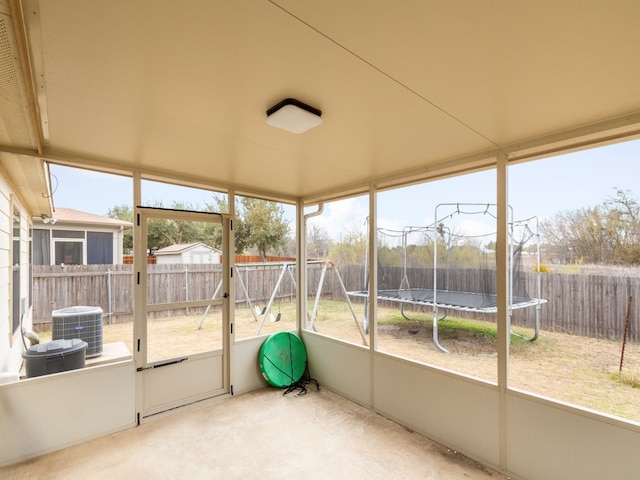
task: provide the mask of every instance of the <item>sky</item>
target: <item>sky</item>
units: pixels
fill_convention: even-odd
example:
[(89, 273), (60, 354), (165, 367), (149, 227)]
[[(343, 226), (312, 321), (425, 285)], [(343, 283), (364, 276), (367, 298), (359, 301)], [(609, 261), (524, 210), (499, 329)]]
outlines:
[[(595, 206), (614, 196), (617, 189), (628, 190), (633, 198), (640, 199), (640, 139), (511, 166), (509, 170), (509, 202), (513, 210), (513, 219), (522, 219), (534, 216), (543, 219), (564, 211)], [(378, 227), (399, 230), (407, 226), (424, 226), (433, 224), (436, 214), (440, 217), (447, 213), (449, 208), (440, 204), (487, 204), (495, 203), (495, 171), (491, 170), (379, 193), (378, 201)], [(113, 206), (131, 203), (132, 180), (129, 178), (51, 165), (54, 207), (72, 208), (104, 216)], [(368, 213), (368, 200), (366, 196), (326, 203), (323, 215), (312, 219), (313, 224), (325, 229), (334, 239), (353, 229), (365, 230)], [(142, 189), (144, 203), (148, 205), (160, 200), (166, 206), (171, 206), (174, 199), (198, 206), (213, 202), (213, 193), (204, 191), (154, 182), (144, 182)], [(483, 218), (483, 214), (466, 216), (455, 226), (473, 234), (491, 230)], [(285, 214), (294, 229), (295, 210), (292, 206), (285, 206)], [(484, 210), (483, 207), (465, 207), (469, 210)]]
[[(616, 194), (616, 189), (629, 190), (633, 198), (640, 199), (640, 140), (627, 142), (515, 165), (509, 168), (509, 203), (512, 207), (514, 220), (538, 217), (541, 221), (563, 211), (571, 211), (600, 204)], [(483, 203), (495, 203), (495, 171), (491, 170), (380, 193), (378, 197), (378, 227), (400, 231), (407, 226), (421, 226), (432, 225), (436, 217), (436, 207), (442, 204)], [(368, 214), (368, 199), (365, 196), (325, 205), (325, 214), (317, 224), (329, 229), (336, 225), (364, 225)], [(489, 226), (486, 218), (481, 214), (462, 216), (455, 227), (473, 235), (495, 230)], [(437, 212), (439, 219), (451, 211), (445, 206), (439, 206)], [(467, 211), (485, 211), (482, 206), (460, 208)]]

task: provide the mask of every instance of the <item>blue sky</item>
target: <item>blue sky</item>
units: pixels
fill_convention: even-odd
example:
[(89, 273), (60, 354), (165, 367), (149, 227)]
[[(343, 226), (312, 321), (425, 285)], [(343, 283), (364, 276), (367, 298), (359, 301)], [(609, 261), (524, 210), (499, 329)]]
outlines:
[[(601, 203), (614, 195), (617, 188), (631, 191), (634, 198), (640, 198), (640, 140), (631, 141), (512, 166), (509, 170), (509, 202), (513, 209), (514, 220), (523, 219), (536, 216), (541, 219), (552, 216), (562, 211), (591, 207)], [(436, 205), (444, 203), (495, 203), (495, 172), (492, 170), (443, 180), (426, 183), (388, 192), (380, 193), (378, 201), (378, 225), (385, 228), (400, 230), (405, 226), (424, 226), (434, 223)], [(363, 225), (368, 213), (366, 196), (326, 205), (324, 217), (313, 220), (330, 231), (340, 225), (344, 226), (343, 231)], [(479, 214), (461, 219), (456, 228), (465, 230), (469, 235), (493, 230)], [(438, 216), (442, 215), (445, 207), (439, 207)]]
[[(534, 216), (549, 217), (561, 211), (594, 206), (614, 195), (616, 188), (631, 191), (634, 198), (640, 198), (640, 139), (513, 166), (509, 170), (509, 199), (516, 219)], [(408, 225), (420, 226), (432, 224), (435, 214), (435, 205), (443, 203), (495, 203), (495, 175), (493, 170), (380, 193), (378, 215), (378, 226), (400, 229)], [(54, 206), (72, 208), (104, 216), (115, 205), (130, 203), (132, 179), (51, 165)], [(338, 230), (363, 229), (368, 215), (368, 201), (366, 196), (327, 204), (323, 216), (314, 219), (314, 223), (326, 229), (332, 236)], [(212, 201), (212, 193), (203, 191), (146, 181), (143, 186), (143, 198), (147, 204), (162, 200), (165, 206), (170, 206), (174, 199), (199, 205)], [(291, 218), (293, 227), (294, 209), (288, 206), (285, 213)], [(471, 231), (483, 227), (470, 225)]]

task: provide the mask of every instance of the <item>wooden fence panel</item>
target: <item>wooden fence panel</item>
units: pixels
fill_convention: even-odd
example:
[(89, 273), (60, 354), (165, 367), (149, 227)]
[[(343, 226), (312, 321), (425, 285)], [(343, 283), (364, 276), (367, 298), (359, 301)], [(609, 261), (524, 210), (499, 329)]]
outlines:
[[(630, 324), (628, 339), (640, 343), (640, 278), (627, 276), (577, 275), (545, 273), (538, 275), (534, 272), (519, 272), (514, 277), (514, 295), (538, 297), (538, 280), (540, 284), (540, 297), (549, 301), (540, 307), (541, 330), (558, 331), (578, 335), (621, 340), (627, 315), (629, 297), (633, 297), (629, 314)], [(437, 271), (437, 284), (439, 289), (449, 285), (449, 290), (472, 292), (495, 293), (496, 279), (495, 270), (469, 269), (452, 269)], [(365, 290), (363, 279), (364, 267), (355, 265), (340, 266), (340, 272), (349, 290)], [(417, 288), (433, 288), (433, 269), (410, 269), (406, 272), (410, 287)], [(379, 272), (379, 289), (398, 289), (403, 277), (403, 269), (386, 267)], [(512, 311), (512, 324), (533, 328), (535, 320), (536, 307)], [(493, 319), (496, 314), (481, 314), (470, 312), (455, 312), (455, 316), (467, 318)], [(413, 310), (428, 313), (432, 311), (430, 307), (412, 306)], [(394, 307), (398, 305), (391, 302), (385, 302), (384, 306)]]
[[(132, 270), (130, 265), (90, 265), (88, 266), (33, 266), (33, 313), (34, 323), (46, 323), (51, 321), (53, 311), (74, 306), (100, 306), (108, 319), (119, 314), (131, 315), (131, 308), (124, 305), (131, 302), (132, 294)], [(113, 309), (114, 305), (123, 305), (123, 309)]]
[[(541, 287), (541, 298), (549, 301), (541, 307), (541, 329), (572, 334), (619, 340), (623, 334), (629, 298), (633, 297), (630, 313), (629, 341), (640, 342), (640, 278), (625, 276), (542, 274), (538, 277), (534, 272), (520, 272), (514, 282), (514, 294), (537, 297), (537, 282)], [(86, 266), (33, 266), (33, 316), (35, 324), (50, 323), (53, 310), (82, 305), (101, 307), (105, 314), (105, 322), (131, 321), (133, 309), (133, 265), (90, 265)], [(179, 265), (148, 265), (149, 287), (148, 301), (152, 303), (204, 299), (212, 297), (222, 279), (221, 265)], [(275, 292), (275, 303), (292, 300), (296, 297), (295, 265), (289, 266), (291, 275), (278, 264), (260, 264), (255, 266), (240, 265), (236, 270), (236, 304), (240, 306), (251, 304), (263, 308)], [(438, 289), (449, 285), (450, 290), (495, 293), (495, 270), (467, 269), (451, 269), (437, 271)], [(347, 265), (337, 267), (345, 287), (349, 291), (366, 289), (365, 269), (360, 265)], [(321, 293), (322, 298), (345, 300), (345, 295), (335, 270), (330, 267), (325, 271)], [(407, 269), (409, 286), (423, 288), (433, 288), (433, 269)], [(401, 268), (387, 268), (379, 272), (379, 289), (398, 289), (404, 273)], [(322, 263), (309, 264), (307, 297), (314, 300), (322, 275)], [(535, 307), (513, 311), (512, 324), (533, 327), (535, 318)], [(492, 319), (492, 315), (456, 312), (456, 316)], [(416, 306), (415, 310), (430, 313), (430, 307)], [(249, 293), (249, 300), (245, 296), (241, 281)], [(363, 299), (351, 298), (353, 303), (362, 303)], [(281, 282), (276, 290), (276, 284), (282, 274)], [(398, 306), (388, 302), (387, 306)]]

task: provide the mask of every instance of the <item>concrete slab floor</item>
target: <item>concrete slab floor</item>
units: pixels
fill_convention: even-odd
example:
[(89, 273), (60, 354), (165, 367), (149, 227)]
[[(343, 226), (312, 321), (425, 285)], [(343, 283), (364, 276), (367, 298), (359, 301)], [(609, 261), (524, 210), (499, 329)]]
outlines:
[(0, 469), (0, 478), (7, 479), (191, 479), (361, 479), (502, 479), (506, 477), (325, 389), (318, 392), (311, 388), (305, 396), (283, 395), (282, 390), (266, 388), (218, 401), (203, 402), (146, 420), (141, 426), (80, 444), (25, 462)]

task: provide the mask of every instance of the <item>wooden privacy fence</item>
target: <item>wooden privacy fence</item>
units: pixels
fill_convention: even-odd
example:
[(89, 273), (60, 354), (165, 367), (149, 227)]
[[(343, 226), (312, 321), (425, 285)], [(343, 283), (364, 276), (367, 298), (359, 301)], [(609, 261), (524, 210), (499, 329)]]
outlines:
[[(640, 278), (628, 276), (578, 275), (526, 272), (519, 272), (514, 275), (513, 294), (517, 296), (538, 297), (537, 284), (540, 280), (540, 298), (548, 300), (540, 309), (541, 330), (565, 332), (576, 335), (621, 340), (627, 315), (629, 297), (633, 297), (629, 314), (630, 323), (627, 335), (630, 341), (640, 342)], [(468, 292), (496, 293), (496, 275), (494, 270), (472, 269), (442, 269), (437, 272), (437, 288)], [(339, 267), (340, 274), (348, 290), (365, 290), (365, 272), (363, 266), (347, 265)], [(393, 268), (386, 267), (378, 272), (379, 289), (399, 289), (404, 272), (401, 267)], [(409, 285), (414, 288), (433, 288), (434, 280), (433, 269), (411, 269), (406, 270)], [(533, 328), (536, 314), (535, 307), (512, 311), (512, 325)], [(339, 285), (332, 276), (328, 276), (323, 285), (323, 297), (343, 298)], [(495, 314), (487, 314), (455, 311), (450, 316), (490, 320), (495, 319)], [(407, 305), (404, 310), (420, 311), (430, 315), (432, 311), (431, 306)], [(396, 302), (380, 302), (383, 307), (399, 308)], [(362, 302), (362, 299), (352, 299), (353, 302)], [(310, 290), (313, 276), (309, 276)]]
[[(71, 266), (33, 266), (33, 322), (42, 326), (51, 322), (53, 311), (74, 306), (94, 306), (102, 308), (106, 323), (112, 323), (131, 320), (133, 313), (133, 265), (75, 265)], [(148, 303), (153, 304), (208, 299), (212, 298), (222, 281), (222, 268), (220, 264), (178, 264), (156, 265), (147, 265), (148, 279)], [(295, 298), (295, 272), (282, 274), (283, 264), (249, 264), (236, 267), (236, 301), (238, 305), (251, 303), (262, 308), (275, 292), (277, 302)], [(175, 311), (150, 312), (150, 316), (176, 315)], [(187, 313), (196, 313), (205, 309), (191, 307)], [(321, 265), (311, 265), (312, 270), (319, 269)], [(276, 286), (281, 275), (281, 283)], [(224, 292), (218, 291), (218, 297)]]
[(133, 265), (87, 265), (85, 266), (32, 266), (33, 286), (33, 321), (35, 325), (51, 322), (52, 311), (73, 306), (92, 306), (101, 307), (105, 315), (105, 320), (112, 321), (121, 316), (132, 316), (133, 282)]
[[(540, 297), (549, 301), (541, 307), (541, 330), (558, 331), (579, 335), (621, 340), (627, 315), (628, 299), (632, 297), (628, 337), (630, 341), (640, 342), (640, 278), (625, 276), (582, 275), (524, 272), (514, 277), (514, 294), (536, 297), (538, 277), (541, 285)], [(87, 266), (33, 266), (33, 317), (36, 324), (50, 323), (53, 310), (82, 305), (101, 307), (105, 314), (105, 322), (129, 321), (132, 317), (133, 275), (132, 265), (91, 265)], [(221, 265), (176, 265), (148, 265), (148, 303), (158, 303), (211, 298), (222, 278)], [(242, 284), (246, 288), (251, 303), (262, 308), (275, 293), (276, 302), (293, 300), (296, 294), (295, 266), (291, 264), (291, 274), (282, 272), (282, 264), (238, 265), (236, 277), (236, 304), (246, 306), (248, 302)], [(495, 293), (495, 271), (478, 269), (452, 269), (438, 271), (437, 288), (458, 291)], [(337, 266), (347, 291), (365, 289), (365, 269), (359, 265)], [(322, 298), (344, 300), (345, 294), (334, 272), (329, 268), (324, 278), (321, 292)], [(407, 269), (407, 279), (412, 287), (433, 288), (433, 269)], [(402, 268), (387, 268), (379, 272), (379, 289), (397, 289), (402, 279)], [(307, 296), (311, 299), (315, 297), (321, 277), (322, 264), (314, 263), (309, 268)], [(532, 327), (535, 317), (535, 307), (513, 311), (512, 324)], [(464, 316), (491, 320), (496, 315), (456, 312), (455, 316)], [(430, 307), (411, 306), (411, 308), (431, 313)], [(384, 306), (397, 307), (397, 304), (386, 302)], [(274, 288), (282, 274), (280, 287)], [(351, 298), (353, 303), (363, 300)], [(167, 312), (156, 312), (161, 316)]]

